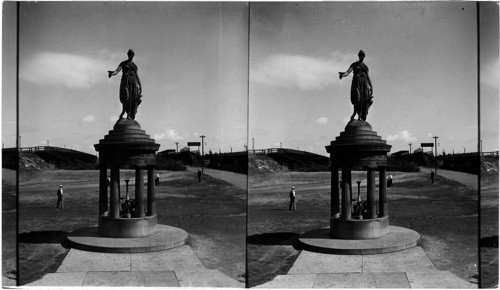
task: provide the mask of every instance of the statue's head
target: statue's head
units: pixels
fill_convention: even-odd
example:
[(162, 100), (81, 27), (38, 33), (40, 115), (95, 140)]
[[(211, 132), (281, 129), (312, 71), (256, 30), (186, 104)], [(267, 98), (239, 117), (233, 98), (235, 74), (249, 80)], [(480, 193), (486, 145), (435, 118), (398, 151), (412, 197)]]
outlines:
[(133, 58), (135, 55), (134, 51), (131, 49), (129, 49), (127, 53), (127, 55), (130, 57), (128, 58)]
[(365, 57), (365, 52), (362, 50), (360, 50), (358, 54), (358, 56), (360, 59), (364, 59)]

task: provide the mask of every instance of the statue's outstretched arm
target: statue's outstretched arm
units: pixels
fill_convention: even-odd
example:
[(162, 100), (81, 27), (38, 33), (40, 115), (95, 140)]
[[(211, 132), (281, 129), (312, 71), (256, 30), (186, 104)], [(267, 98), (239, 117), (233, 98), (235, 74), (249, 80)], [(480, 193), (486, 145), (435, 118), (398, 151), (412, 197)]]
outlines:
[(110, 78), (110, 77), (118, 74), (122, 69), (121, 63), (115, 71), (108, 71), (108, 78)]
[(342, 79), (343, 77), (347, 77), (353, 70), (352, 64), (346, 72), (339, 72), (339, 79)]

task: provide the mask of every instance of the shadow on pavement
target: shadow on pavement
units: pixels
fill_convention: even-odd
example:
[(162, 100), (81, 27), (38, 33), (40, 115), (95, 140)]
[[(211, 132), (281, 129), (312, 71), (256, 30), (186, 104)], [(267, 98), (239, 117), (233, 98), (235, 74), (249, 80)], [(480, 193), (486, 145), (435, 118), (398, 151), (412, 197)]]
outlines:
[(62, 231), (33, 231), (35, 232), (24, 233), (18, 234), (18, 243), (27, 243), (40, 244), (45, 243), (64, 244), (68, 232)]
[(288, 232), (280, 232), (278, 233), (266, 233), (248, 236), (247, 241), (248, 244), (263, 245), (286, 245), (295, 246), (298, 238), (300, 234)]

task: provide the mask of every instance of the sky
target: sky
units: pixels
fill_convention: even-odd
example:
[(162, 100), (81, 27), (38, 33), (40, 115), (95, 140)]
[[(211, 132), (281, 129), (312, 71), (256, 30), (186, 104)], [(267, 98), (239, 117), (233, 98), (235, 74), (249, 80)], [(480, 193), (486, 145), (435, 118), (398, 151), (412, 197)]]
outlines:
[[(247, 140), (248, 66), (248, 4), (242, 3), (81, 2), (77, 3), (63, 2), (24, 2), (20, 4), (19, 51), (19, 127), (22, 147), (48, 145), (75, 149), (95, 154), (94, 145), (111, 130), (121, 111), (119, 96), (120, 75), (108, 79), (107, 70), (115, 70), (120, 62), (126, 59), (129, 47), (135, 51), (135, 60), (143, 88), (143, 101), (138, 110), (136, 119), (144, 130), (161, 145), (160, 150), (175, 149), (178, 141), (180, 150), (190, 142), (200, 142), (200, 135), (205, 135), (206, 150), (228, 152), (232, 149), (242, 151)], [(3, 117), (4, 126), (13, 120)], [(11, 146), (11, 139), (2, 139)]]
[[(176, 141), (181, 148), (205, 135), (206, 151), (242, 151), (245, 145), (259, 149), (282, 146), (327, 155), (324, 147), (344, 130), (352, 111), (350, 96), (351, 75), (339, 81), (338, 72), (347, 70), (360, 49), (364, 49), (374, 89), (374, 101), (367, 118), (375, 131), (392, 146), (391, 152), (418, 148), (421, 143), (434, 142), (433, 136), (438, 136), (438, 152), (472, 152), (478, 149), (478, 65), (476, 4), (471, 2), (362, 2), (219, 3), (113, 2), (24, 2), (20, 4), (19, 51), (19, 131), (22, 147), (47, 145), (71, 148), (95, 154), (94, 146), (111, 129), (121, 111), (118, 95), (120, 76), (108, 79), (107, 70), (114, 70), (132, 47), (143, 86), (143, 100), (136, 119), (144, 130), (161, 145), (160, 150), (174, 149)], [(498, 151), (498, 6), (494, 3), (482, 3), (480, 64), (481, 136), (484, 151)], [(15, 4), (3, 2), (2, 141), (5, 147), (15, 146), (16, 122)]]
[[(367, 118), (373, 129), (392, 146), (391, 152), (402, 150), (417, 149), (421, 143), (434, 142), (433, 135), (438, 137), (438, 152), (455, 153), (476, 151), (478, 137), (477, 28), (475, 3), (434, 3), (430, 2), (396, 3), (379, 2), (363, 3), (253, 3), (250, 7), (250, 57), (249, 138), (254, 138), (255, 148), (283, 147), (309, 151), (326, 155), (325, 146), (343, 131), (353, 110), (350, 100), (350, 88), (352, 75), (339, 81), (338, 72), (345, 72), (350, 64), (358, 60), (357, 54), (361, 49), (365, 51), (374, 91), (374, 101)], [(483, 107), (495, 116), (483, 119), (484, 128), (495, 128), (484, 135), (483, 151), (498, 151), (498, 83), (484, 79), (484, 84), (496, 99), (496, 107)], [(498, 79), (498, 52), (483, 63), (492, 73), (488, 80)], [(498, 48), (498, 36), (496, 42), (484, 42)]]

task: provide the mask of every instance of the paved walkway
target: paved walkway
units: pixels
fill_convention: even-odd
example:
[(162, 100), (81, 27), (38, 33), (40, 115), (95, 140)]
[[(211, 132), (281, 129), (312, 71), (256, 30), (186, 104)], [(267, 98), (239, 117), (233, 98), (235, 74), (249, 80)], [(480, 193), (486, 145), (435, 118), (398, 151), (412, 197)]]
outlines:
[(477, 288), (477, 285), (470, 283), (459, 278), (448, 271), (438, 271), (423, 249), (417, 246), (407, 250), (385, 254), (369, 255), (337, 255), (316, 253), (303, 250), (292, 267), (286, 275), (280, 275), (270, 282), (257, 286), (257, 288)]
[[(437, 171), (437, 175), (460, 183), (472, 189), (477, 190), (478, 188), (478, 175), (454, 171), (439, 169)], [(435, 170), (432, 168), (420, 167), (421, 171), (421, 172), (428, 173), (430, 177), (430, 174), (431, 170)]]
[(190, 246), (185, 245), (172, 249), (158, 252), (125, 254), (117, 254), (90, 252), (71, 249), (66, 257), (56, 272), (47, 274), (41, 279), (25, 286), (110, 286), (151, 287), (219, 287), (244, 288), (245, 284), (228, 277), (216, 270), (206, 269)]
[[(222, 180), (244, 190), (247, 190), (247, 175), (220, 170), (204, 168), (203, 173), (217, 179)], [(193, 172), (197, 172), (198, 168), (199, 167), (187, 167), (189, 171)]]

